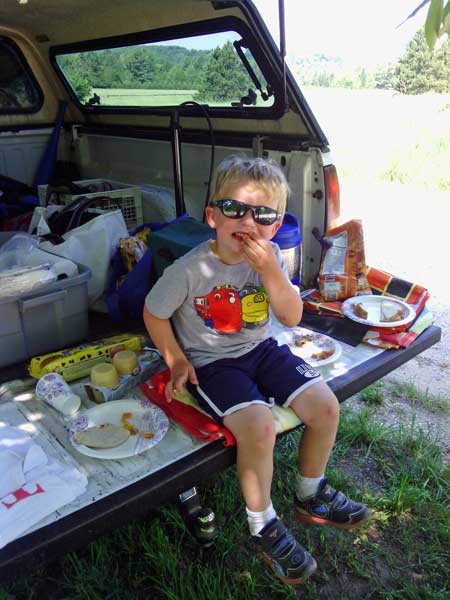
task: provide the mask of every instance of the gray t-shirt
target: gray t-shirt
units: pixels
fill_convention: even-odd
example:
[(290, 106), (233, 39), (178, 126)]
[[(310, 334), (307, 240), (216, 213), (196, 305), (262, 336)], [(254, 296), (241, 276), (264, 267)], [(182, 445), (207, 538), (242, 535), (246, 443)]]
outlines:
[[(269, 337), (270, 320), (268, 299), (259, 274), (245, 262), (235, 265), (228, 265), (219, 260), (210, 247), (210, 240), (201, 244), (177, 260), (167, 268), (146, 297), (146, 306), (151, 313), (161, 319), (170, 318), (178, 341), (188, 359), (196, 368), (220, 359), (241, 356)], [(284, 273), (288, 276), (288, 272), (277, 244), (270, 242)]]

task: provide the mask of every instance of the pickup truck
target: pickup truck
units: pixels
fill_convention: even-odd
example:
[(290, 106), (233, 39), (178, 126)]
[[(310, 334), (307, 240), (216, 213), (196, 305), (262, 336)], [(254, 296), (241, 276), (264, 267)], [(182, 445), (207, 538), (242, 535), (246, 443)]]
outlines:
[[(282, 167), (292, 189), (287, 210), (300, 220), (302, 239), (302, 289), (314, 286), (320, 263), (322, 248), (316, 238), (339, 222), (339, 182), (326, 137), (284, 61), (283, 23), (281, 18), (279, 50), (257, 10), (250, 0), (73, 0), (43, 0), (2, 3), (0, 9), (0, 174), (31, 186), (53, 134), (59, 109), (62, 117), (54, 160), (78, 174), (80, 180), (105, 179), (140, 187), (144, 222), (167, 221), (186, 212), (200, 220), (210, 187), (212, 168), (229, 154), (270, 157)], [(56, 418), (53, 410), (40, 408), (32, 393), (35, 382), (28, 378), (26, 362), (0, 368), (0, 406), (14, 402), (23, 418), (35, 424), (40, 442), (64, 460), (76, 462), (88, 474), (89, 486), (84, 495), (0, 550), (0, 573), (6, 576), (38, 560), (49, 560), (95, 538), (99, 534), (149, 512), (234, 463), (236, 452), (219, 441), (205, 442), (193, 438), (173, 422), (157, 452), (117, 461), (102, 461), (79, 455), (67, 441), (67, 425)], [(387, 351), (363, 345), (344, 347), (340, 370), (326, 369), (323, 375), (342, 402), (440, 340), (440, 329), (432, 325), (407, 348)], [(102, 314), (90, 314), (89, 340), (127, 330)], [(143, 332), (143, 323), (134, 323), (135, 330)]]

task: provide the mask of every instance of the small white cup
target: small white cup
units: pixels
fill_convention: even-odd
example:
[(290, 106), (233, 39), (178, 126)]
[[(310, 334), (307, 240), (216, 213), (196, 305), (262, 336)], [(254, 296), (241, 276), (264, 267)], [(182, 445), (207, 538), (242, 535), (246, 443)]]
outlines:
[(36, 386), (36, 394), (39, 399), (45, 402), (66, 416), (70, 416), (77, 412), (81, 404), (80, 397), (73, 393), (70, 387), (65, 381), (62, 376), (57, 373), (49, 373), (40, 378)]

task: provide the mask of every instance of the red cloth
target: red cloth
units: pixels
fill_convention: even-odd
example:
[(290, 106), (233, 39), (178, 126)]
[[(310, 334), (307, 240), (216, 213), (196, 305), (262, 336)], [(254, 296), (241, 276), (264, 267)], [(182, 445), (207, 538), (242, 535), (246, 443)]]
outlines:
[(236, 441), (232, 433), (225, 427), (218, 424), (211, 418), (189, 405), (187, 405), (174, 399), (168, 403), (164, 394), (165, 387), (170, 375), (169, 369), (154, 375), (147, 381), (141, 384), (140, 388), (148, 399), (163, 410), (172, 419), (181, 425), (192, 435), (202, 440), (212, 440), (221, 439), (224, 446), (236, 445)]
[[(430, 296), (428, 290), (422, 286), (401, 279), (381, 270), (374, 268), (369, 268), (366, 273), (367, 280), (374, 294), (383, 296), (396, 298), (410, 304), (414, 309), (416, 313), (416, 319), (420, 314)], [(321, 301), (320, 295), (318, 290), (314, 290), (303, 298), (306, 309), (327, 316), (344, 317), (341, 306), (343, 302), (337, 301), (329, 302)], [(370, 329), (386, 334), (391, 334), (401, 332), (409, 329), (413, 325), (410, 323), (405, 325), (397, 327), (371, 327)]]

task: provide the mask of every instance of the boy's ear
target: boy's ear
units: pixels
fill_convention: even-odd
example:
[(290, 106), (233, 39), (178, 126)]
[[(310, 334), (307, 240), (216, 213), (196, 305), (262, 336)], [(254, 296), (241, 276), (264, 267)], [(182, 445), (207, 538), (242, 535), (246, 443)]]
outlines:
[(206, 221), (211, 228), (216, 229), (217, 225), (214, 216), (214, 207), (210, 206), (207, 206), (205, 210)]
[(282, 223), (279, 221), (278, 221), (274, 224), (272, 232), (272, 239), (275, 236), (281, 226)]

